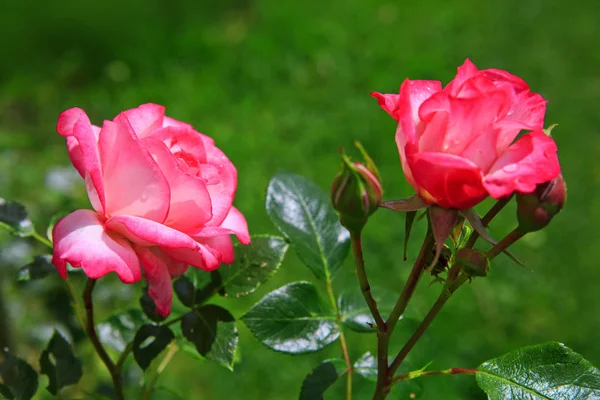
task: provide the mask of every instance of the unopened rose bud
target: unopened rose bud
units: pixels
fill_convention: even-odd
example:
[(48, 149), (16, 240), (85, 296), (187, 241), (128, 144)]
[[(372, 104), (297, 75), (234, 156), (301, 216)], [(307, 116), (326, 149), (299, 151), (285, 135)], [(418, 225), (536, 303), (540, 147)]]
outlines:
[(560, 173), (559, 176), (553, 180), (542, 184), (537, 185), (536, 189), (532, 193), (526, 194), (518, 193), (516, 197), (517, 201), (517, 216), (519, 225), (518, 230), (523, 234), (540, 230), (549, 224), (553, 217), (563, 208), (566, 198), (567, 190), (563, 176)]
[(487, 276), (489, 270), (490, 264), (488, 257), (482, 251), (466, 248), (461, 248), (455, 252), (455, 264), (459, 266), (464, 273), (470, 277), (483, 277)]
[(382, 199), (383, 191), (380, 181), (379, 174), (373, 162), (359, 144), (357, 144), (365, 159), (365, 164), (353, 162), (342, 152), (342, 168), (334, 180), (331, 191), (331, 200), (335, 209), (340, 213), (340, 221), (350, 232), (359, 232), (364, 226), (368, 218), (378, 207)]

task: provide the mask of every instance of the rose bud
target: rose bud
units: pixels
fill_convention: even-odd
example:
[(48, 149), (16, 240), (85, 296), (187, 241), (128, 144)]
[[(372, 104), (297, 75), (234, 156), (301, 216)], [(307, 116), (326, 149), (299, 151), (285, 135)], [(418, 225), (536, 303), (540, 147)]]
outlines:
[(563, 176), (561, 174), (551, 181), (539, 184), (533, 192), (528, 194), (517, 193), (516, 197), (517, 201), (517, 216), (519, 224), (518, 230), (523, 234), (540, 230), (546, 226), (552, 219), (563, 207), (566, 199), (567, 191)]
[(363, 155), (365, 163), (352, 162), (342, 151), (342, 169), (334, 179), (331, 190), (331, 200), (335, 209), (340, 213), (340, 221), (350, 232), (360, 232), (366, 223), (369, 216), (375, 212), (379, 205), (382, 199), (383, 192), (378, 171), (373, 162), (361, 146), (357, 142), (357, 146)]
[(459, 266), (464, 273), (470, 277), (483, 277), (487, 276), (489, 270), (490, 264), (489, 260), (482, 251), (466, 248), (461, 248), (455, 252), (455, 264)]

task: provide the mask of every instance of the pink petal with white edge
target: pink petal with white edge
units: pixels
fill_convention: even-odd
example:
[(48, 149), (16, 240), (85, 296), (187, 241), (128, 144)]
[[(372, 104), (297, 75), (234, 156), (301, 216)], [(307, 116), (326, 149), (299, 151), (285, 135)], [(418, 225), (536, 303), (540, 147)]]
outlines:
[(169, 210), (170, 198), (170, 189), (167, 181), (160, 169), (148, 151), (141, 147), (127, 119), (122, 113), (114, 120), (118, 122), (105, 121), (100, 134), (100, 145), (106, 197), (105, 210), (108, 217), (119, 215), (132, 215), (163, 223)]
[[(90, 121), (84, 111), (78, 108), (72, 108), (61, 113), (57, 125), (57, 130), (60, 135), (68, 137), (67, 144), (72, 162), (74, 166), (84, 178), (89, 173), (90, 180), (95, 190), (98, 199), (103, 211), (96, 209), (104, 214), (106, 208), (105, 199), (105, 193), (98, 141), (98, 128), (92, 126)], [(75, 138), (76, 144), (71, 138)]]
[(236, 235), (238, 239), (242, 244), (247, 245), (250, 243), (250, 237), (247, 222), (245, 218), (240, 211), (234, 207), (231, 208), (227, 216), (221, 225), (222, 228), (230, 229)]
[(212, 271), (218, 268), (222, 262), (223, 256), (219, 251), (200, 243), (198, 251), (181, 248), (167, 248), (161, 247), (161, 250), (170, 257), (176, 260), (207, 271)]
[(208, 238), (199, 239), (199, 242), (213, 249), (218, 251), (221, 255), (223, 263), (230, 264), (234, 262), (234, 248), (232, 240), (228, 234), (223, 236), (216, 236)]
[(171, 277), (168, 264), (169, 260), (165, 257), (154, 252), (154, 249), (136, 245), (135, 250), (141, 262), (144, 273), (144, 277), (148, 284), (148, 293), (155, 303), (157, 307), (157, 312), (164, 317), (169, 315), (171, 310), (173, 294), (172, 290)]
[(560, 172), (560, 167), (557, 154), (557, 147), (554, 140), (541, 131), (535, 131), (525, 135), (507, 149), (492, 166), (489, 173), (484, 177), (483, 184), (490, 195), (496, 199), (511, 194), (516, 191), (523, 193), (529, 193), (535, 190), (536, 185), (556, 178)]
[(185, 173), (179, 167), (175, 158), (163, 142), (152, 137), (141, 140), (142, 145), (150, 152), (156, 162), (160, 167), (170, 187), (171, 194), (169, 211), (163, 224), (183, 232), (193, 232), (202, 228), (212, 217), (212, 205), (209, 193), (203, 180)]
[(208, 178), (210, 174), (218, 173), (218, 182), (214, 183), (207, 179), (207, 189), (210, 194), (212, 205), (212, 219), (206, 224), (209, 226), (220, 226), (227, 216), (231, 208), (235, 192), (237, 188), (237, 171), (235, 167), (222, 151), (215, 147), (205, 143), (207, 160), (205, 165), (200, 165), (200, 175), (204, 178)]
[(116, 272), (120, 280), (126, 283), (133, 283), (141, 279), (141, 274), (139, 261), (129, 242), (118, 235), (112, 235), (106, 232), (98, 215), (90, 210), (78, 210), (59, 220), (53, 230), (53, 235), (54, 252), (52, 262), (57, 268), (62, 277), (66, 278), (66, 262), (75, 267), (81, 267), (89, 278), (97, 279), (111, 272)]
[(138, 138), (143, 138), (152, 134), (155, 130), (160, 128), (163, 126), (165, 107), (157, 104), (148, 103), (139, 106), (139, 107), (122, 112), (128, 120)]
[(125, 237), (134, 243), (143, 246), (160, 246), (164, 248), (183, 248), (191, 251), (200, 252), (200, 246), (196, 241), (186, 234), (151, 220), (133, 216), (115, 216), (106, 221), (105, 226), (108, 231), (117, 233)]

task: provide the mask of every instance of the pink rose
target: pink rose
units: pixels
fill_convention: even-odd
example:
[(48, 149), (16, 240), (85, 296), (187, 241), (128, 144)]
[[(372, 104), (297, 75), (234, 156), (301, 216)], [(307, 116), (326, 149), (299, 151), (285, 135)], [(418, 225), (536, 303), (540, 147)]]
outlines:
[[(516, 192), (529, 193), (535, 190), (536, 185), (554, 179), (560, 172), (556, 146), (553, 140), (542, 131), (544, 119), (546, 101), (538, 94), (532, 92), (523, 80), (505, 71), (493, 69), (479, 71), (468, 58), (458, 70), (456, 77), (443, 90), (440, 81), (406, 80), (402, 83), (399, 94), (383, 94), (375, 92), (370, 95), (378, 99), (380, 106), (398, 121), (396, 139), (404, 172), (408, 181), (415, 191), (429, 203), (448, 208), (464, 209), (472, 207), (484, 199), (488, 194), (496, 199)], [(521, 130), (532, 130), (515, 141)]]
[(57, 126), (58, 133), (66, 137), (69, 155), (74, 166), (85, 180), (89, 198), (94, 210), (78, 210), (60, 220), (53, 230), (54, 255), (52, 261), (62, 277), (66, 278), (66, 262), (75, 267), (81, 267), (89, 278), (96, 279), (114, 271), (123, 283), (133, 283), (140, 280), (143, 274), (149, 286), (149, 294), (154, 300), (161, 315), (170, 314), (172, 299), (171, 279), (183, 275), (189, 264), (207, 271), (217, 269), (221, 263), (231, 263), (235, 258), (230, 234), (235, 234), (241, 243), (248, 244), (250, 239), (245, 218), (232, 204), (237, 185), (237, 170), (209, 136), (196, 132), (193, 127), (165, 116), (163, 106), (146, 104), (134, 109), (122, 112), (112, 121), (104, 121), (101, 128), (93, 125), (83, 110), (76, 108), (69, 109), (60, 115)]

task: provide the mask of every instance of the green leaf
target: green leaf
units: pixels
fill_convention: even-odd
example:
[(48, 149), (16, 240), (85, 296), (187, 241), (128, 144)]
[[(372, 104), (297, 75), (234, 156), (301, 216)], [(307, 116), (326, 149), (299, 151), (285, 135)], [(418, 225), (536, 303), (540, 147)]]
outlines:
[(0, 226), (4, 227), (14, 234), (21, 237), (27, 237), (33, 235), (34, 231), (34, 227), (33, 224), (29, 218), (26, 209), (22, 204), (12, 201), (7, 201), (1, 198), (0, 199)]
[(337, 319), (332, 310), (326, 308), (320, 298), (314, 285), (308, 282), (295, 282), (282, 287), (266, 295), (241, 318), (257, 339), (261, 341), (264, 345), (274, 350), (286, 353), (297, 354), (318, 351), (337, 339), (340, 333)]
[(347, 371), (347, 367), (344, 361), (340, 359), (332, 359), (324, 361), (320, 364), (307, 375), (302, 384), (299, 400), (322, 400), (326, 390), (334, 384), (339, 377)]
[(38, 375), (34, 369), (25, 361), (14, 356), (4, 349), (4, 359), (2, 363), (0, 363), (0, 376), (3, 380), (4, 386), (11, 390), (13, 397), (20, 400), (29, 400), (34, 396), (38, 388)]
[(47, 389), (51, 394), (56, 395), (61, 388), (69, 385), (76, 384), (82, 378), (82, 363), (73, 353), (71, 346), (63, 336), (55, 330), (54, 333), (47, 347), (42, 353), (40, 357), (40, 372), (48, 376), (49, 382)]
[(137, 309), (133, 309), (123, 312), (121, 312), (110, 317), (104, 322), (97, 325), (98, 335), (102, 343), (103, 343), (121, 352), (126, 348), (127, 344), (132, 341), (138, 328), (144, 324), (144, 318), (142, 312)]
[(11, 400), (15, 399), (14, 398), (14, 395), (13, 395), (11, 390), (6, 386), (4, 384), (0, 383), (0, 398), (5, 398)]
[(185, 314), (181, 322), (181, 329), (183, 334), (188, 340), (194, 344), (198, 353), (207, 359), (215, 361), (233, 371), (233, 363), (238, 341), (238, 334), (235, 320), (228, 310), (218, 306), (210, 304), (202, 307), (196, 311)]
[(301, 261), (319, 278), (330, 279), (341, 266), (350, 249), (349, 233), (340, 223), (337, 215), (330, 203), (328, 194), (323, 191), (315, 184), (303, 177), (289, 173), (280, 173), (270, 180), (267, 191), (266, 207), (269, 217), (282, 233), (288, 238), (298, 254)]
[(174, 338), (174, 334), (167, 326), (143, 325), (137, 332), (134, 338), (133, 345), (133, 351), (134, 357), (139, 366), (144, 370), (148, 368), (154, 358), (158, 356)]
[(143, 294), (139, 299), (142, 310), (145, 315), (151, 320), (156, 322), (160, 322), (166, 319), (166, 316), (159, 315), (157, 307), (154, 301), (148, 293), (148, 289), (146, 286), (143, 290)]
[(30, 281), (44, 278), (52, 273), (56, 273), (56, 269), (51, 262), (52, 255), (37, 255), (39, 256), (34, 256), (34, 260), (29, 264), (22, 267), (18, 270), (17, 281), (24, 283)]
[(289, 246), (284, 238), (273, 236), (260, 236), (252, 238), (252, 242), (247, 246), (238, 245), (235, 249), (235, 262), (228, 265), (222, 265), (218, 271), (222, 279), (222, 286), (227, 296), (238, 297), (245, 296), (255, 291), (259, 286), (267, 281), (278, 269), (283, 261), (284, 257)]
[(176, 280), (173, 285), (173, 288), (177, 296), (181, 303), (187, 307), (191, 307), (194, 305), (196, 296), (196, 289), (192, 281), (185, 276), (182, 276)]
[(593, 399), (600, 398), (600, 371), (580, 355), (560, 343), (551, 342), (539, 345), (524, 347), (484, 363), (478, 367), (476, 375), (477, 383), (488, 395), (490, 399), (529, 399), (534, 400), (543, 399), (560, 400)]
[[(345, 325), (352, 330), (359, 332), (368, 333), (375, 332), (375, 322), (372, 316), (364, 298), (359, 288), (353, 288), (345, 291), (338, 297), (338, 305), (340, 314)], [(372, 293), (377, 303), (379, 309), (383, 316), (390, 313), (393, 308), (398, 296), (392, 292), (381, 288), (373, 288)]]
[(354, 372), (359, 375), (368, 380), (375, 382), (377, 381), (377, 361), (375, 357), (369, 352), (367, 352), (358, 360), (354, 363), (353, 368)]

